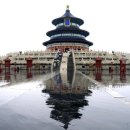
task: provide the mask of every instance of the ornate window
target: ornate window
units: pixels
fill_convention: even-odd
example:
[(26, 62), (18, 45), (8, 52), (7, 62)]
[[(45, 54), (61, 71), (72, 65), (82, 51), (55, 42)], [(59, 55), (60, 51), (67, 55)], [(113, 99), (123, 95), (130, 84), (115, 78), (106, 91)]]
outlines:
[(66, 26), (70, 26), (70, 19), (66, 18), (68, 19), (64, 19), (66, 20), (64, 21)]

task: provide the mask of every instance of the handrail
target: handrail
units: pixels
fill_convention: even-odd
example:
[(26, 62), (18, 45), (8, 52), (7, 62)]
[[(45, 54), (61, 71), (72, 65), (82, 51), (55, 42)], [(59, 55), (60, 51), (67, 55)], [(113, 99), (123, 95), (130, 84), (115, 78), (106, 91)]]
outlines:
[(74, 70), (76, 70), (76, 65), (75, 60), (74, 51), (72, 49), (72, 54), (74, 67)]

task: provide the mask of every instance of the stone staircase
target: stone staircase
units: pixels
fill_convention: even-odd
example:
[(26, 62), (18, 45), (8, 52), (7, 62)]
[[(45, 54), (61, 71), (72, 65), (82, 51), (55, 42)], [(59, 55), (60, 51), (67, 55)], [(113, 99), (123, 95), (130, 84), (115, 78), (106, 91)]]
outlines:
[(67, 61), (68, 57), (68, 54), (67, 53), (63, 53), (62, 60), (60, 66), (60, 71), (61, 73), (65, 73), (67, 70), (67, 63), (68, 59)]

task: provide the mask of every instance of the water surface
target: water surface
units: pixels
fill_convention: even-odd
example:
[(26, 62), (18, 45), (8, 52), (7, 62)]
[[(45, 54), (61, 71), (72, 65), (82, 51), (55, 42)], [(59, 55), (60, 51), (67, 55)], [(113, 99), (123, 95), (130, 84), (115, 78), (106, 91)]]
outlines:
[(108, 73), (107, 71), (99, 72), (87, 72), (71, 71), (61, 74), (58, 72), (53, 72), (53, 73), (42, 71), (35, 71), (25, 72), (27, 71), (13, 72), (8, 73), (4, 73), (0, 74), (0, 130), (63, 130), (65, 129), (72, 130), (126, 130), (130, 129), (130, 75), (128, 74)]

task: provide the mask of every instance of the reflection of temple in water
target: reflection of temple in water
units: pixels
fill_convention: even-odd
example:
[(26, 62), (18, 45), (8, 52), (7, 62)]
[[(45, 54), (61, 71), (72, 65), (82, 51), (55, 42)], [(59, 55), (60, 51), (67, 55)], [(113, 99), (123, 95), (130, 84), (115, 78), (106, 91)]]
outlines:
[(51, 111), (50, 118), (51, 118), (60, 122), (64, 124), (63, 128), (66, 129), (67, 129), (69, 125), (71, 120), (76, 119), (80, 119), (82, 115), (79, 111), (80, 108), (84, 108), (83, 107), (88, 105), (88, 101), (85, 98), (85, 96), (87, 96), (91, 95), (92, 91), (88, 90), (88, 84), (86, 80), (81, 76), (83, 75), (77, 74), (75, 76), (74, 72), (72, 73), (67, 73), (67, 75), (65, 74), (57, 74), (52, 78), (47, 81), (46, 82), (46, 89), (45, 89), (41, 92), (46, 93), (48, 93), (50, 96), (46, 102), (53, 110)]

